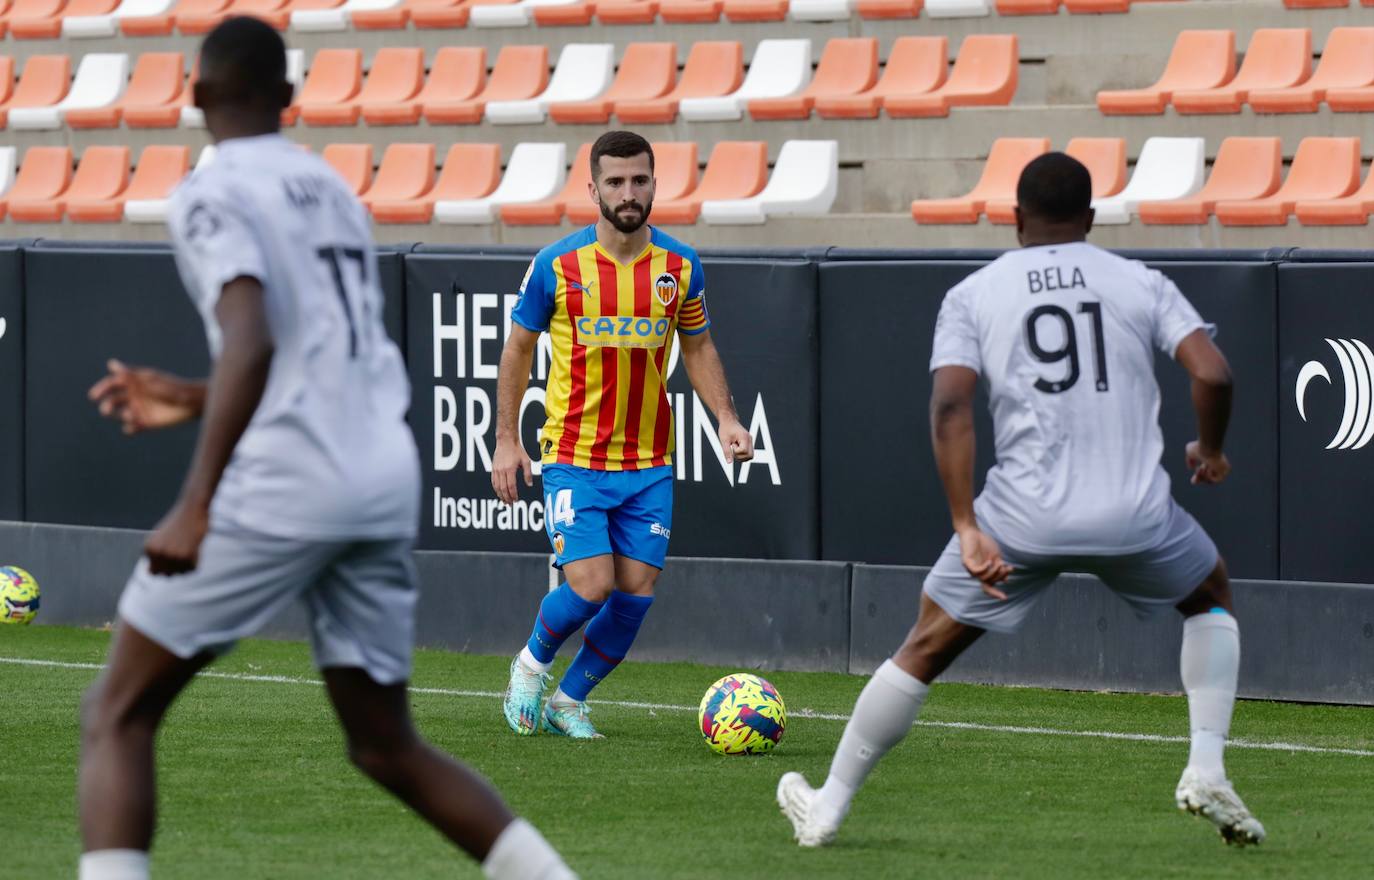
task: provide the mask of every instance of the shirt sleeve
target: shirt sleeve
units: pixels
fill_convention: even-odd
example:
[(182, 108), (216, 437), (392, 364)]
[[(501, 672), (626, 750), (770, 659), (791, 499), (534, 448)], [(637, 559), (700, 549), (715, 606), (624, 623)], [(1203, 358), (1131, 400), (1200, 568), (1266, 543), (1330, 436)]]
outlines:
[(519, 290), (519, 294), (512, 312), (513, 321), (531, 332), (539, 333), (547, 330), (555, 308), (554, 294), (555, 282), (553, 278), (552, 263), (541, 254), (535, 257), (528, 268)]
[(970, 300), (970, 289), (961, 285), (950, 290), (943, 301), (937, 317), (932, 354), (929, 368), (932, 372), (942, 367), (959, 366), (971, 369), (981, 374), (982, 370), (980, 342)]
[(1174, 282), (1161, 273), (1157, 273), (1157, 292), (1154, 315), (1154, 343), (1159, 350), (1173, 358), (1180, 343), (1189, 335), (1199, 329), (1206, 330), (1210, 337), (1216, 334), (1216, 325), (1205, 322), (1196, 310), (1181, 292)]
[(678, 314), (678, 331), (686, 335), (697, 335), (711, 327), (705, 299), (705, 275), (699, 257), (693, 254), (690, 262), (691, 268), (688, 290)]
[(209, 193), (192, 191), (173, 201), (170, 228), (173, 243), (190, 282), (212, 303), (217, 301), (225, 285), (239, 277), (252, 277), (267, 286), (267, 259), (253, 223), (240, 206), (236, 206)]

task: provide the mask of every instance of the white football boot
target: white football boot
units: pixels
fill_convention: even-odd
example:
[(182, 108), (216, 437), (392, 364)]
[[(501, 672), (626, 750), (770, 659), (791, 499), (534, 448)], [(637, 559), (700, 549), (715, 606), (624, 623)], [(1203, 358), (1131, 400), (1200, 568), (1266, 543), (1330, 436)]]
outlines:
[(817, 796), (817, 791), (812, 789), (800, 773), (788, 772), (781, 777), (777, 789), (777, 801), (781, 810), (793, 826), (795, 839), (800, 846), (810, 848), (829, 845), (835, 840), (839, 825), (826, 825), (813, 815), (812, 807)]
[(1176, 789), (1176, 802), (1179, 809), (1204, 817), (1216, 825), (1223, 839), (1229, 844), (1240, 846), (1259, 844), (1265, 839), (1265, 830), (1261, 823), (1255, 819), (1235, 792), (1229, 780), (1209, 781), (1189, 767), (1184, 771)]

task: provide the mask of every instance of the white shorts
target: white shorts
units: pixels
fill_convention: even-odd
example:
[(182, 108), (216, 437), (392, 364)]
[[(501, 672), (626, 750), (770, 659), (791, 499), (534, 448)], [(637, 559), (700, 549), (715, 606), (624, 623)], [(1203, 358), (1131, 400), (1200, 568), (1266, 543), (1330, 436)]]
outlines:
[(417, 580), (411, 553), (412, 539), (307, 541), (213, 528), (202, 545), (196, 571), (172, 577), (150, 575), (146, 557), (140, 560), (119, 602), (119, 615), (137, 630), (176, 655), (187, 659), (205, 651), (220, 655), (232, 648), (236, 641), (257, 631), (297, 597), (304, 600), (310, 624), (314, 657), (317, 667), (361, 667), (379, 684), (396, 684), (409, 678), (413, 649)]
[(924, 592), (956, 621), (995, 632), (1010, 633), (1019, 628), (1044, 589), (1065, 571), (1093, 574), (1131, 606), (1140, 619), (1172, 608), (1195, 591), (1215, 568), (1219, 557), (1214, 543), (1191, 515), (1171, 501), (1170, 521), (1160, 542), (1152, 548), (1123, 555), (1045, 555), (1028, 553), (1011, 548), (996, 538), (1005, 561), (1013, 566), (1013, 573), (999, 588), (1008, 595), (1005, 601), (988, 596), (963, 566), (958, 537), (954, 535), (924, 582)]

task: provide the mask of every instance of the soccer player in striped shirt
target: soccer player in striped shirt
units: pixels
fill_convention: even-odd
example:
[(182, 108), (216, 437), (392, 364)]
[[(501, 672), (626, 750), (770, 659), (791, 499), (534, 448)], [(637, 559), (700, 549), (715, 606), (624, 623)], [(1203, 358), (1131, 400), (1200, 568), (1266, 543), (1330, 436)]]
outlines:
[[(681, 342), (682, 358), (694, 388), (718, 420), (720, 445), (728, 461), (747, 461), (754, 455), (751, 434), (739, 421), (709, 328), (702, 265), (694, 249), (647, 225), (654, 195), (654, 159), (650, 144), (634, 132), (611, 131), (592, 145), (590, 194), (602, 211), (599, 220), (539, 252), (524, 278), (499, 370), (497, 443), (491, 481), (498, 497), (509, 504), (517, 499), (519, 477), (533, 486), (531, 462), (519, 439), (518, 413), (539, 335), (547, 330), (552, 340), (552, 362), (545, 403), (547, 420), (540, 435), (546, 530), (567, 582), (546, 596), (538, 608), (530, 638), (513, 661), (503, 708), (507, 722), (518, 735), (533, 735), (541, 725), (552, 733), (578, 738), (599, 737), (588, 717), (586, 695), (625, 657), (653, 601), (653, 587), (664, 562), (672, 524), (674, 424), (665, 385), (675, 331)], [(585, 624), (584, 643), (546, 707), (542, 704), (551, 666), (560, 645)]]

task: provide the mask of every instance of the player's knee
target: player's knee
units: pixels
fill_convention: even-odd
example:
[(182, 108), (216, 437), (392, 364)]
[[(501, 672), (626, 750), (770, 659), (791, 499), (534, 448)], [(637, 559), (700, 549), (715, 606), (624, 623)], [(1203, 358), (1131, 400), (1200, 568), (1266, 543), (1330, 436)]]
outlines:
[(83, 696), (80, 707), (80, 720), (83, 740), (89, 743), (112, 734), (146, 727), (151, 730), (156, 728), (156, 719), (145, 717), (145, 713), (139, 713), (139, 703), (136, 699), (119, 697), (102, 681), (92, 686)]

